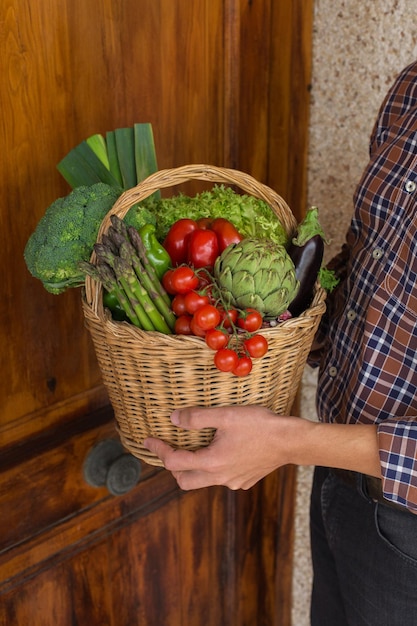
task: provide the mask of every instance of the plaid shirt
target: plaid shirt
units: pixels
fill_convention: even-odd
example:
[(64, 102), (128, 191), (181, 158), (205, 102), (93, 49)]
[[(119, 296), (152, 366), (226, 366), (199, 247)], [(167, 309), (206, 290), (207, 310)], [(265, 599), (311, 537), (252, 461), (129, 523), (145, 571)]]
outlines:
[(377, 424), (383, 487), (385, 498), (401, 503), (417, 514), (417, 183), (417, 61), (405, 69), (399, 76), (383, 102), (370, 142), (370, 160), (354, 195), (355, 211), (342, 253), (329, 264), (342, 277), (339, 286), (329, 298), (328, 310), (319, 329), (326, 342), (320, 366), (317, 403), (320, 419), (326, 422)]

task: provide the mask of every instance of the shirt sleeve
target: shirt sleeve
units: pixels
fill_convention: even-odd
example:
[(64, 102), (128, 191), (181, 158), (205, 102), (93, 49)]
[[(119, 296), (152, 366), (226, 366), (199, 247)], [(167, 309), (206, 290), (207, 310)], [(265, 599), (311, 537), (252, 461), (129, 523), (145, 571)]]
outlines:
[(404, 418), (399, 418), (395, 420), (387, 420), (378, 425), (378, 438), (384, 497), (405, 506), (411, 511), (417, 514), (417, 415)]

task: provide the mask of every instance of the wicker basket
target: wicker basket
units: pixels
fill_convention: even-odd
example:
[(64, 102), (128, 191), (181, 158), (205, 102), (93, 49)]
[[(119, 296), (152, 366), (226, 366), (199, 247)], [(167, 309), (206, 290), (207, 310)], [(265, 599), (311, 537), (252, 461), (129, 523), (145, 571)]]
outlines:
[[(234, 404), (258, 404), (266, 406), (279, 414), (288, 413), (294, 401), (313, 338), (325, 307), (325, 292), (318, 284), (311, 307), (299, 317), (288, 320), (276, 327), (261, 330), (269, 342), (268, 352), (263, 358), (254, 360), (251, 374), (243, 378), (217, 371), (213, 363), (213, 351), (207, 347), (202, 339), (192, 336), (166, 335), (155, 332), (143, 331), (126, 322), (114, 322), (104, 311), (102, 303), (102, 285), (87, 276), (83, 298), (83, 309), (87, 327), (91, 334), (102, 375), (115, 415), (122, 444), (134, 455), (152, 465), (162, 465), (161, 461), (141, 445), (146, 436), (156, 436), (177, 447), (193, 450), (209, 444), (214, 434), (213, 428), (194, 431), (180, 429), (171, 423), (170, 416), (175, 408), (194, 405), (215, 406)], [(192, 179), (237, 186), (244, 192), (267, 202), (279, 218), (289, 234), (293, 233), (297, 224), (292, 212), (282, 198), (271, 189), (242, 172), (205, 165), (190, 165), (155, 173), (134, 188), (124, 192), (104, 219), (98, 234), (99, 241), (110, 225), (110, 215), (115, 214), (122, 218), (133, 204), (142, 200), (158, 190), (180, 184)]]

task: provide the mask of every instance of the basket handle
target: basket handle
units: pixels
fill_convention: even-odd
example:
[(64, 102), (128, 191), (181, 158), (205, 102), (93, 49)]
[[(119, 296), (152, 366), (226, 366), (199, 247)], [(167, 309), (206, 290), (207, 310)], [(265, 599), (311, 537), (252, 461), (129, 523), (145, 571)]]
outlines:
[[(173, 169), (160, 170), (148, 177), (136, 186), (125, 191), (117, 200), (100, 225), (96, 241), (101, 241), (102, 234), (106, 233), (111, 224), (110, 215), (116, 215), (122, 219), (133, 205), (143, 200), (158, 190), (178, 185), (191, 180), (209, 181), (215, 183), (220, 183), (237, 186), (246, 193), (266, 202), (274, 212), (289, 236), (296, 230), (297, 222), (291, 210), (282, 197), (269, 187), (259, 182), (251, 176), (238, 170), (202, 164), (180, 166)], [(95, 311), (100, 302), (101, 286), (88, 275), (85, 282), (85, 291), (86, 299), (89, 304), (95, 304)], [(94, 251), (90, 260), (95, 261)]]

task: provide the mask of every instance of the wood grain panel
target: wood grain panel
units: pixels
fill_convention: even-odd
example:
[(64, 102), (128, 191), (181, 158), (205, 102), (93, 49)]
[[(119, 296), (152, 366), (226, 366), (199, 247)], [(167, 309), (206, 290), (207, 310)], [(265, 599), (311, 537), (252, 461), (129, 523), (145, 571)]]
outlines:
[(143, 121), (152, 121), (160, 167), (172, 167), (189, 162), (209, 162), (222, 164), (224, 127), (223, 122), (223, 3), (217, 0), (195, 2), (163, 0), (125, 0), (121, 3), (86, 0), (46, 0), (38, 6), (26, 0), (4, 0), (4, 27), (0, 32), (2, 124), (4, 164), (0, 171), (1, 245), (2, 282), (3, 296), (0, 300), (2, 360), (0, 445), (6, 445), (44, 429), (107, 403), (91, 342), (84, 328), (78, 289), (56, 296), (46, 293), (40, 282), (29, 276), (23, 260), (23, 250), (28, 237), (48, 205), (69, 190), (55, 168), (57, 162), (77, 143), (91, 134)]

